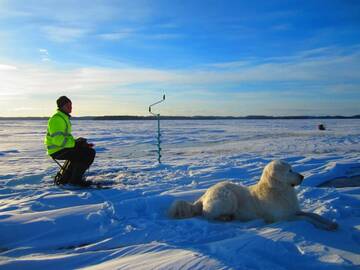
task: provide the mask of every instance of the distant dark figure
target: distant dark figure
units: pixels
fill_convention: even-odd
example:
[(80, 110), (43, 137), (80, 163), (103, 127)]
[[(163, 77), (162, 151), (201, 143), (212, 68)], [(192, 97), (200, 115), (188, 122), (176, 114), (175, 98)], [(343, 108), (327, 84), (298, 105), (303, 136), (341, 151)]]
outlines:
[(68, 183), (86, 187), (91, 185), (92, 181), (86, 181), (83, 177), (85, 172), (93, 162), (95, 157), (96, 152), (93, 148), (93, 144), (87, 142), (86, 138), (79, 138), (75, 140), (71, 133), (72, 129), (71, 130), (70, 114), (72, 110), (72, 103), (70, 99), (62, 95), (57, 101), (58, 108), (55, 114), (49, 119), (48, 123), (47, 134), (45, 139), (45, 143), (47, 148), (47, 154), (56, 160), (66, 160), (60, 171), (55, 179), (55, 184), (64, 184)]
[(319, 124), (318, 127), (318, 129), (322, 131), (326, 130), (325, 126), (323, 124)]

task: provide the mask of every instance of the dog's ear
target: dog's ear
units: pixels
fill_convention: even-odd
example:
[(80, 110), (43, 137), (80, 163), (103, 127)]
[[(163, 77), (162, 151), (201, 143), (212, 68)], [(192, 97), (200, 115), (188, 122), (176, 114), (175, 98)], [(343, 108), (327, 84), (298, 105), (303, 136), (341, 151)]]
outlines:
[(271, 163), (267, 164), (263, 170), (262, 175), (260, 181), (261, 182), (266, 184), (267, 185), (272, 186), (271, 182), (273, 181), (274, 175), (274, 162), (269, 162)]
[(283, 169), (284, 168), (291, 167), (286, 161), (282, 160), (275, 160), (270, 163), (273, 165), (274, 169), (279, 170)]
[(274, 174), (283, 175), (285, 173), (289, 172), (291, 169), (291, 165), (286, 162), (282, 160), (276, 160), (272, 162), (271, 163), (272, 167), (272, 171)]
[(281, 177), (282, 177), (287, 166), (289, 166), (287, 163), (281, 160), (275, 160), (270, 162), (270, 163), (266, 165), (263, 171), (260, 181), (265, 184), (269, 187), (272, 188), (279, 187), (282, 185), (281, 181)]

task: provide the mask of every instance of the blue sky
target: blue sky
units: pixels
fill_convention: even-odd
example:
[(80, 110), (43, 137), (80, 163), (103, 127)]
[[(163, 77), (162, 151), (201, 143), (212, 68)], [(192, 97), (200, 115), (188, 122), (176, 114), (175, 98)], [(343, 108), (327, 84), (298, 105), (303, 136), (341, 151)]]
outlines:
[(169, 115), (352, 115), (360, 113), (360, 1), (199, 1), (58, 1), (0, 0), (0, 116), (47, 116), (54, 111), (56, 97), (66, 95), (73, 100), (73, 115), (148, 115), (148, 105), (158, 100), (164, 92), (168, 99), (158, 107), (159, 113)]

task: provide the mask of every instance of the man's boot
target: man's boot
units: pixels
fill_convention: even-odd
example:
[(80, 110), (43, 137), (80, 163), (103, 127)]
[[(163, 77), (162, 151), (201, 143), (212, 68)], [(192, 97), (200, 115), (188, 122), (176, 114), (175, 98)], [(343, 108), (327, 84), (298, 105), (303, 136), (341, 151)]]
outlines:
[(86, 187), (90, 186), (92, 183), (92, 181), (87, 181), (84, 179), (83, 178), (85, 172), (87, 168), (86, 164), (80, 163), (75, 163), (77, 164), (73, 164), (72, 174), (71, 177), (70, 184)]

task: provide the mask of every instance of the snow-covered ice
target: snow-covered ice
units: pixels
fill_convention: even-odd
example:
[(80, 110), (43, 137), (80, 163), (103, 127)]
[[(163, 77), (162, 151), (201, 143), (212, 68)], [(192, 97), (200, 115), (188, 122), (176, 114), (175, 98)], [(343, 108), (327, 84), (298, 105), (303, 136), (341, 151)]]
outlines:
[[(330, 180), (338, 178), (348, 178), (360, 175), (360, 120), (330, 120), (262, 120), (162, 121), (163, 165), (156, 164), (156, 121), (73, 121), (74, 136), (86, 137), (96, 145), (97, 155), (95, 162), (88, 173), (88, 179), (95, 181), (110, 180), (116, 182), (112, 189), (95, 190), (67, 189), (54, 186), (52, 179), (58, 168), (56, 164), (44, 154), (43, 138), (46, 128), (46, 121), (17, 120), (0, 122), (0, 269), (7, 269), (317, 269), (360, 269), (360, 187), (335, 188), (318, 186)], [(267, 225), (261, 220), (246, 222), (213, 222), (199, 217), (181, 220), (171, 220), (167, 215), (168, 206), (176, 199), (196, 200), (209, 186), (223, 180), (227, 180), (248, 185), (256, 183), (265, 165), (273, 159), (284, 159), (306, 177), (303, 184), (296, 188), (302, 209), (314, 212), (339, 223), (340, 228), (336, 232), (323, 231), (306, 222), (281, 222)], [(316, 130), (319, 122), (325, 124), (327, 131)]]

